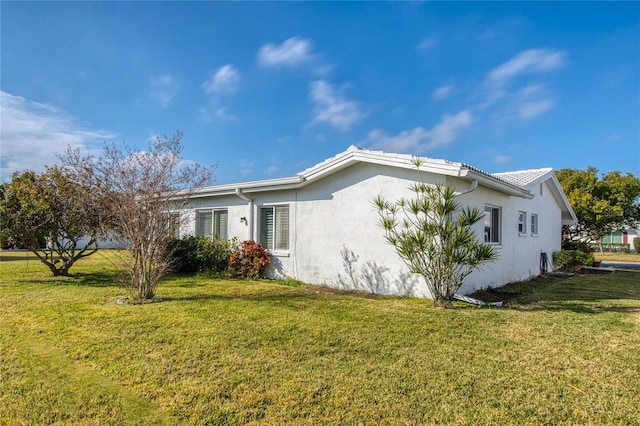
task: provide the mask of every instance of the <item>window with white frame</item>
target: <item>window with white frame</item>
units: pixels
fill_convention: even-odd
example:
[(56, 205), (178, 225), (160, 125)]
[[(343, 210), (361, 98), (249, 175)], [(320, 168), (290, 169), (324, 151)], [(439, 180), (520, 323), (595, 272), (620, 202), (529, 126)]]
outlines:
[(520, 235), (526, 235), (527, 231), (527, 217), (526, 212), (520, 211), (518, 213), (518, 226), (517, 224), (519, 236)]
[(200, 236), (208, 238), (211, 238), (215, 235), (224, 240), (228, 239), (228, 211), (225, 209), (214, 210), (198, 211), (196, 215), (196, 236)]
[(282, 206), (260, 207), (260, 239), (259, 243), (268, 250), (289, 250), (289, 205)]
[(484, 232), (484, 243), (490, 243), (497, 244), (501, 242), (501, 208), (499, 207), (489, 205), (485, 205)]
[(531, 222), (530, 220), (531, 233), (532, 235), (537, 236), (538, 234), (538, 215), (536, 214), (531, 214)]

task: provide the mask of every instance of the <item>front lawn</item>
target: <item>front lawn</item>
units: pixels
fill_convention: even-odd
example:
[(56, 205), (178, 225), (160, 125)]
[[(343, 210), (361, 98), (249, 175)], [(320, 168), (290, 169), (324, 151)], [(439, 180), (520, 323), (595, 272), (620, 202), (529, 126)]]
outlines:
[(618, 271), (612, 275), (586, 275), (516, 284), (508, 290), (520, 293), (504, 308), (481, 308), (460, 304), (451, 310), (434, 308), (428, 300), (329, 293), (313, 287), (294, 288), (267, 281), (249, 282), (190, 277), (168, 278), (158, 289), (163, 302), (133, 306), (115, 303), (126, 291), (112, 282), (114, 272), (102, 253), (80, 261), (72, 270), (77, 276), (70, 278), (50, 278), (45, 267), (25, 253), (0, 252), (0, 424), (246, 424), (512, 424), (640, 424), (640, 273)]

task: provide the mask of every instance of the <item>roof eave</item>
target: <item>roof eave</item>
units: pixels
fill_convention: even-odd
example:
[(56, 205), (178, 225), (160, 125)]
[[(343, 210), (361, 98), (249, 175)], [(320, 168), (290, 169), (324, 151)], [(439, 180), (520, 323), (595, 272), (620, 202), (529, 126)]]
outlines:
[(259, 181), (246, 182), (234, 184), (227, 184), (223, 185), (206, 187), (194, 192), (190, 198), (199, 198), (212, 196), (235, 195), (238, 189), (245, 193), (266, 192), (271, 191), (293, 189), (299, 186), (305, 179), (301, 176), (297, 175), (297, 176)]
[(460, 176), (468, 177), (475, 179), (483, 186), (491, 188), (509, 195), (529, 199), (535, 198), (533, 194), (527, 190), (518, 186), (514, 185), (485, 173), (465, 165), (464, 169)]

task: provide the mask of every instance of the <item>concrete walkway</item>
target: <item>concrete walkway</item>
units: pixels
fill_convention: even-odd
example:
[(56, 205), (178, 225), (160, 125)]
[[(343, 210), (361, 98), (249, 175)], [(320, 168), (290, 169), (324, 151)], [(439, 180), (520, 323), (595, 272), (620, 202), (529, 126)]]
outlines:
[(601, 267), (616, 268), (623, 269), (627, 269), (640, 270), (640, 262), (630, 262), (608, 261), (604, 261), (601, 263)]

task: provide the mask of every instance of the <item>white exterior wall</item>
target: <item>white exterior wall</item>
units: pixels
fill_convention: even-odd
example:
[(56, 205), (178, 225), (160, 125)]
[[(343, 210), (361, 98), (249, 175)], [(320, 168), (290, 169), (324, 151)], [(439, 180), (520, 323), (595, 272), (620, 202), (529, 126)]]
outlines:
[(384, 231), (378, 224), (378, 213), (372, 202), (378, 193), (392, 200), (411, 193), (408, 189), (415, 172), (407, 170), (364, 164), (358, 164), (300, 190), (298, 194), (295, 251), (294, 273), (303, 281), (344, 289), (360, 290), (382, 294), (410, 294), (418, 296), (426, 296), (426, 289), (420, 277), (407, 272), (407, 268), (384, 238)]
[[(378, 212), (371, 202), (378, 193), (392, 200), (413, 194), (408, 188), (416, 175), (416, 171), (361, 162), (298, 189), (245, 193), (254, 201), (250, 203), (235, 194), (194, 200), (192, 207), (204, 209), (227, 208), (229, 224), (228, 234), (241, 240), (259, 239), (259, 207), (271, 205), (289, 205), (290, 234), (289, 251), (272, 253), (272, 261), (268, 273), (271, 278), (291, 277), (307, 283), (324, 285), (344, 289), (361, 290), (381, 294), (411, 295), (421, 297), (429, 296), (421, 276), (411, 273), (384, 238), (384, 231), (378, 224)], [(480, 288), (496, 287), (515, 281), (528, 279), (540, 274), (540, 253), (546, 252), (550, 261), (553, 252), (561, 248), (561, 210), (544, 184), (541, 196), (539, 189), (531, 191), (536, 198), (528, 199), (511, 196), (481, 186), (472, 192), (459, 197), (461, 204), (484, 209), (485, 203), (501, 207), (501, 244), (497, 245), (499, 260), (468, 276), (460, 293), (470, 293)], [(519, 236), (517, 228), (518, 210), (527, 212), (527, 235)], [(530, 219), (532, 212), (538, 214), (538, 236), (531, 236)], [(446, 183), (462, 190), (469, 186), (469, 181), (449, 178)], [(443, 182), (444, 176), (423, 173), (422, 177), (429, 183)], [(195, 220), (191, 220), (187, 230), (195, 234)], [(483, 237), (483, 223), (477, 225), (478, 238)], [(249, 223), (245, 225), (241, 220), (245, 216)]]
[[(540, 275), (540, 263), (541, 253), (546, 253), (549, 262), (548, 267), (549, 272), (553, 269), (552, 260), (552, 253), (561, 249), (561, 210), (548, 189), (544, 183), (541, 196), (538, 184), (531, 192), (535, 197), (531, 199), (510, 196), (482, 187), (471, 193), (460, 197), (460, 201), (481, 209), (487, 204), (493, 205), (501, 208), (501, 243), (494, 246), (499, 254), (498, 262), (488, 263), (483, 266), (481, 271), (476, 271), (465, 280), (461, 293), (470, 293), (481, 288), (502, 286), (511, 282), (526, 280)], [(526, 233), (520, 235), (518, 231), (518, 211), (526, 212)], [(531, 235), (531, 214), (538, 214), (538, 236)]]

